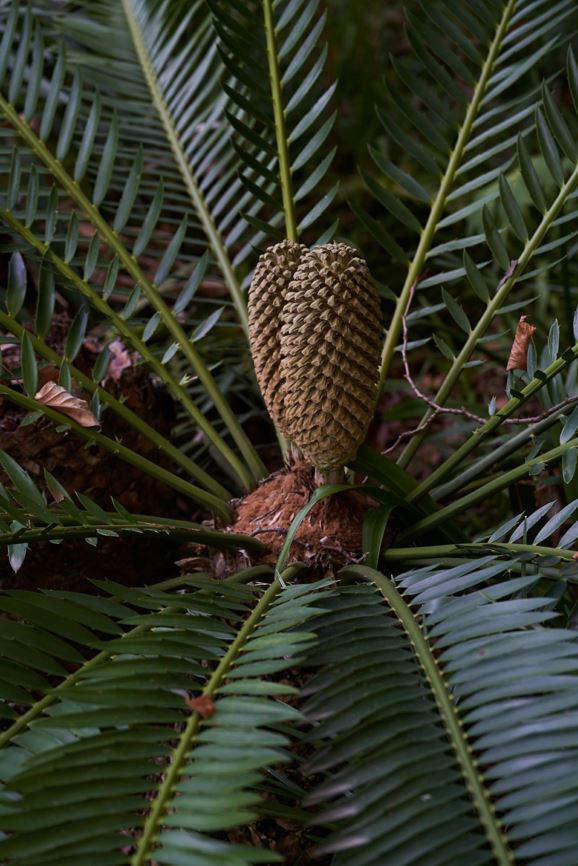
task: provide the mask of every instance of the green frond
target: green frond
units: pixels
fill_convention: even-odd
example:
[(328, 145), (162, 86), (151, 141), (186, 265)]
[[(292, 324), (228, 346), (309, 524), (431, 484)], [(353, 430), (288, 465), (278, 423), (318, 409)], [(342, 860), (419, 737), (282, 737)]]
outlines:
[[(462, 6), (444, 1), (424, 5), (419, 15), (409, 16), (408, 35), (415, 53), (407, 62), (395, 65), (402, 88), (395, 87), (386, 112), (380, 107), (377, 114), (393, 147), (400, 148), (403, 169), (374, 147), (370, 153), (381, 176), (370, 175), (370, 188), (384, 208), (409, 229), (421, 231), (414, 251), (409, 257), (385, 226), (356, 207), (356, 212), (388, 253), (408, 262), (408, 270), (384, 348), (381, 382), (385, 380), (400, 335), (402, 318), (415, 285), (423, 289), (462, 279), (467, 271), (456, 252), (475, 247), (488, 240), (499, 273), (489, 279), (496, 285), (517, 254), (507, 252), (489, 209), (500, 201), (518, 236), (528, 233), (521, 216), (508, 193), (507, 178), (518, 176), (512, 168), (518, 135), (525, 144), (542, 94), (535, 81), (535, 71), (566, 37), (569, 16), (576, 14), (572, 3), (565, 0), (549, 5), (547, 17), (536, 14), (534, 3), (529, 0), (477, 4), (483, 12), (482, 20)], [(403, 465), (407, 464), (419, 435), (404, 454)], [(456, 240), (456, 226), (462, 223), (465, 229)], [(563, 185), (560, 173), (556, 171), (558, 192)], [(408, 160), (419, 167), (413, 174), (407, 165)], [(550, 215), (549, 226), (559, 217), (557, 213)], [(572, 189), (567, 188), (564, 201), (569, 200)], [(532, 252), (540, 252), (541, 237)], [(570, 135), (563, 134), (568, 148)]]
[(308, 765), (308, 772), (327, 775), (308, 800), (323, 809), (315, 820), (333, 829), (321, 850), (335, 853), (335, 864), (465, 863), (572, 864), (578, 836), (575, 803), (576, 754), (571, 733), (578, 697), (575, 675), (578, 663), (575, 633), (567, 629), (542, 627), (556, 616), (551, 598), (528, 596), (536, 575), (507, 576), (516, 560), (500, 561), (490, 556), (447, 568), (432, 566), (403, 574), (393, 581), (367, 567), (353, 566), (343, 574), (366, 580), (374, 587), (351, 587), (326, 603), (328, 612), (312, 624), (320, 639), (310, 663), (321, 668), (308, 685), (304, 711), (312, 726), (309, 738), (318, 748)]
[[(249, 241), (254, 245), (271, 235), (296, 240), (323, 215), (334, 199), (337, 187), (316, 194), (335, 152), (326, 153), (325, 142), (335, 121), (335, 113), (328, 113), (336, 84), (327, 85), (322, 79), (327, 48), (318, 49), (326, 15), (319, 14), (319, 0), (276, 5), (270, 0), (256, 0), (233, 8), (220, 0), (209, 1), (221, 47), (222, 62), (233, 80), (223, 85), (234, 107), (227, 115), (235, 134), (233, 141), (242, 166), (241, 182), (258, 206), (247, 210), (246, 219), (259, 233)], [(240, 255), (246, 256), (247, 246)]]
[[(92, 373), (92, 377), (85, 374), (67, 360), (65, 362), (72, 378), (87, 394), (92, 395), (91, 403), (94, 408), (110, 407), (113, 412), (133, 428), (190, 475), (197, 478), (206, 488), (226, 500), (232, 499), (231, 494), (206, 473), (170, 441), (99, 384), (104, 376), (111, 356), (106, 347), (96, 360)], [(35, 333), (29, 333), (11, 313), (0, 312), (0, 325), (7, 334), (12, 334), (19, 342), (26, 336), (36, 356), (33, 360), (34, 365), (41, 359), (58, 367), (63, 364), (63, 359), (56, 351), (48, 346), (43, 337), (50, 324), (54, 307), (55, 283), (52, 271), (45, 266), (41, 271), (35, 321)], [(96, 416), (100, 419), (100, 412), (95, 411)], [(33, 396), (35, 392), (29, 390), (29, 394)]]
[[(567, 170), (563, 168), (558, 146), (543, 117), (538, 110), (536, 133), (544, 161), (551, 160), (551, 176), (560, 182), (553, 199), (542, 215), (534, 231), (529, 234), (518, 202), (503, 175), (500, 176), (500, 193), (507, 226), (518, 239), (526, 238), (514, 253), (509, 252), (494, 220), (486, 206), (483, 212), (483, 236), (493, 258), (504, 273), (497, 285), (493, 297), (488, 298), (486, 306), (475, 327), (467, 327), (468, 337), (460, 352), (453, 360), (451, 367), (434, 399), (437, 404), (444, 404), (456, 383), (461, 371), (469, 361), (480, 341), (497, 315), (506, 310), (505, 303), (519, 280), (539, 275), (548, 264), (539, 264), (536, 270), (526, 273), (534, 259), (546, 256), (566, 245), (578, 236), (574, 230), (552, 241), (545, 240), (549, 233), (571, 218), (571, 214), (563, 214), (564, 208), (573, 202), (578, 184), (578, 169), (575, 164)], [(407, 464), (424, 435), (418, 434), (399, 460), (403, 465)], [(517, 407), (524, 401), (525, 395), (516, 394), (518, 398)], [(573, 358), (573, 349), (569, 348), (566, 359)], [(529, 191), (528, 179), (523, 178)], [(470, 276), (472, 273), (472, 264), (470, 260)]]
[(160, 480), (194, 500), (201, 503), (224, 516), (229, 515), (229, 507), (221, 498), (200, 488), (141, 455), (132, 449), (93, 429), (89, 430), (79, 422), (48, 405), (23, 394), (19, 390), (0, 384), (0, 396), (30, 413), (45, 417), (57, 425), (63, 425), (71, 430), (84, 441), (96, 445), (128, 463), (141, 469), (147, 474)]
[(330, 611), (315, 624), (320, 638), (314, 661), (322, 667), (309, 683), (303, 712), (312, 726), (310, 737), (317, 750), (306, 766), (307, 773), (326, 776), (308, 797), (308, 805), (317, 807), (316, 823), (339, 826), (322, 845), (321, 853), (334, 853), (336, 864), (395, 864), (405, 862), (446, 862), (492, 863), (488, 852), (483, 851), (486, 841), (464, 787), (434, 700), (428, 691), (424, 676), (404, 636), (374, 590), (368, 587), (358, 587), (341, 592), (330, 604)]
[[(40, 257), (41, 273), (45, 277), (39, 281), (38, 290), (39, 294), (38, 307), (51, 310), (47, 320), (49, 324), (54, 312), (55, 274), (79, 296), (85, 298), (95, 310), (109, 320), (116, 330), (141, 357), (167, 386), (171, 393), (181, 402), (211, 441), (215, 438), (214, 429), (194, 403), (168, 368), (139, 336), (136, 330), (127, 323), (124, 315), (115, 311), (106, 298), (106, 285), (102, 293), (78, 275), (68, 263), (38, 238), (9, 212), (0, 209), (0, 216), (14, 232), (30, 245), (30, 249)], [(8, 330), (19, 330), (22, 338), (23, 331), (15, 320), (24, 301), (25, 285), (19, 291), (17, 304), (9, 292), (6, 299)], [(71, 340), (66, 344), (64, 357), (54, 358), (55, 352), (50, 353), (59, 368), (72, 362), (80, 347), (84, 334), (70, 329), (74, 337), (75, 351), (70, 352)], [(206, 472), (191, 461), (187, 467), (193, 476), (214, 493), (222, 495), (223, 489), (219, 490)], [(108, 355), (104, 349), (95, 363), (93, 377), (99, 382), (105, 375)], [(224, 456), (230, 460), (232, 466), (236, 466), (239, 462), (224, 441), (220, 438), (220, 448)], [(49, 415), (48, 408), (36, 405), (30, 409)], [(84, 316), (77, 321), (86, 328), (87, 320)], [(11, 390), (5, 396), (18, 400)], [(45, 331), (48, 326), (45, 322), (40, 330)], [(34, 349), (35, 345), (32, 336), (30, 340)], [(34, 397), (33, 391), (29, 396)]]
[[(231, 265), (231, 258), (239, 266), (251, 252), (256, 240), (244, 213), (255, 216), (261, 206), (250, 177), (238, 177), (239, 159), (231, 144), (233, 131), (225, 119), (225, 112), (231, 111), (234, 100), (242, 97), (234, 81), (224, 80), (224, 92), (220, 81), (223, 71), (217, 53), (212, 24), (201, 2), (190, 8), (183, 3), (129, 1), (121, 5), (101, 0), (87, 10), (45, 9), (55, 30), (73, 44), (68, 64), (95, 83), (101, 104), (100, 115), (109, 116), (118, 111), (119, 135), (133, 149), (136, 135), (145, 143), (145, 164), (159, 166), (166, 183), (163, 208), (189, 217), (190, 232), (181, 254), (200, 242), (190, 234), (200, 229), (209, 240), (214, 260), (230, 290), (239, 318), (244, 324), (246, 315), (237, 277)], [(293, 113), (303, 106), (310, 108), (310, 94), (324, 68), (318, 61), (295, 93), (286, 108)], [(297, 195), (298, 201), (309, 194), (328, 166), (303, 176)], [(290, 31), (293, 41), (285, 44), (288, 52), (303, 35), (305, 16), (300, 16), (297, 27)], [(113, 177), (112, 190), (123, 191), (126, 170), (119, 166)], [(88, 124), (94, 104), (90, 102), (80, 111)], [(156, 178), (143, 178), (143, 189), (156, 189)], [(112, 29), (115, 37), (104, 41), (100, 36)], [(95, 157), (100, 153), (103, 144), (95, 143)]]
[[(160, 221), (173, 224), (176, 217), (187, 218), (188, 230), (180, 249), (180, 259), (193, 262), (208, 241), (212, 254), (211, 268), (217, 269), (228, 288), (241, 325), (246, 328), (246, 311), (237, 276), (231, 267), (231, 224), (239, 220), (240, 184), (234, 179), (235, 159), (224, 114), (226, 102), (219, 84), (221, 69), (208, 13), (203, 3), (160, 2), (156, 0), (129, 0), (121, 4), (101, 0), (81, 10), (71, 3), (57, 9), (44, 2), (41, 7), (55, 38), (63, 37), (70, 46), (69, 65), (93, 83), (96, 92), (79, 110), (86, 126), (82, 138), (83, 146), (87, 139), (86, 130), (91, 130), (97, 98), (101, 117), (118, 116), (120, 142), (130, 154), (138, 140), (143, 146), (143, 175), (140, 189), (149, 194), (156, 189), (159, 175), (166, 181)], [(125, 188), (126, 167), (119, 163), (113, 170), (110, 191), (113, 201), (103, 200), (103, 210), (114, 215), (114, 196), (120, 196)], [(92, 153), (85, 155), (84, 164), (89, 176), (94, 176), (104, 142), (96, 140)], [(143, 202), (136, 199), (133, 206), (142, 211)], [(163, 250), (152, 249), (149, 254), (158, 257)], [(123, 220), (116, 214), (117, 228)]]
[[(296, 662), (314, 638), (302, 625), (322, 611), (328, 597), (327, 582), (287, 587), (277, 580), (262, 594), (235, 581), (216, 584), (201, 577), (180, 581), (181, 592), (130, 589), (114, 584), (102, 584), (107, 596), (85, 596), (75, 593), (10, 593), (0, 600), (0, 607), (23, 621), (3, 620), (10, 657), (19, 668), (19, 686), (16, 690), (10, 676), (3, 679), (6, 714), (15, 720), (0, 738), (4, 747), (2, 828), (11, 834), (0, 843), (1, 854), (15, 863), (54, 864), (98, 856), (98, 863), (180, 863), (193, 856), (198, 863), (217, 864), (226, 858), (240, 864), (276, 861), (273, 853), (221, 841), (218, 832), (250, 822), (260, 813), (260, 780), (263, 769), (288, 759), (285, 722), (301, 719), (299, 712), (277, 697), (293, 693), (293, 689), (269, 681), (267, 675), (284, 670)], [(203, 718), (202, 704), (195, 705), (192, 693), (202, 694), (210, 707)], [(72, 813), (79, 817), (78, 832), (69, 832)], [(20, 717), (11, 709), (12, 700), (27, 709)], [(61, 677), (58, 687), (49, 688), (48, 675)], [(21, 832), (31, 821), (37, 829), (33, 833)], [(68, 674), (61, 660), (74, 666)]]
[[(0, 172), (9, 175), (8, 190), (1, 216), (12, 232), (41, 258), (48, 258), (66, 279), (82, 292), (82, 281), (73, 266), (81, 263), (84, 274), (95, 276), (100, 243), (108, 248), (105, 281), (92, 292), (91, 298), (100, 301), (101, 312), (109, 295), (122, 272), (132, 281), (133, 288), (126, 305), (117, 316), (115, 326), (132, 315), (142, 294), (153, 311), (154, 325), (162, 321), (176, 348), (164, 354), (164, 363), (149, 351), (143, 355), (163, 380), (170, 380), (172, 390), (247, 487), (265, 471), (262, 464), (216, 385), (198, 350), (162, 297), (154, 280), (147, 275), (136, 259), (147, 248), (160, 216), (163, 198), (163, 183), (159, 185), (144, 211), (133, 213), (133, 206), (140, 189), (142, 156), (137, 155), (132, 174), (116, 207), (123, 216), (115, 229), (110, 226), (99, 209), (116, 164), (124, 165), (119, 148), (117, 116), (113, 114), (105, 128), (105, 141), (90, 194), (81, 187), (65, 161), (76, 131), (80, 135), (78, 115), (83, 91), (79, 74), (69, 83), (64, 55), (60, 53), (54, 72), (58, 75), (58, 92), (51, 88), (43, 104), (39, 135), (19, 110), (22, 103), (26, 106), (32, 88), (38, 101), (41, 88), (12, 72), (7, 97), (0, 95), (0, 108), (7, 121), (9, 134), (20, 141), (15, 171), (14, 158), (9, 149), (3, 150), (0, 159)], [(180, 351), (202, 383), (249, 466), (249, 471), (193, 404), (180, 384), (174, 380), (165, 365), (175, 351)], [(19, 28), (18, 6), (14, 6), (7, 16), (13, 27), (12, 38), (2, 46), (6, 67), (13, 65), (18, 68), (19, 59), (35, 49), (31, 33), (38, 32), (28, 14)], [(165, 251), (157, 272), (164, 278), (170, 273), (185, 232), (179, 229)], [(125, 245), (118, 232), (132, 213), (136, 220), (133, 229), (134, 244)], [(98, 239), (80, 244), (78, 225), (81, 220), (91, 224)], [(60, 213), (68, 213), (63, 254), (54, 250), (59, 241)], [(67, 104), (62, 117), (58, 115), (55, 93), (66, 95)], [(59, 206), (60, 194), (73, 202), (73, 208)], [(48, 182), (48, 174), (56, 181), (59, 192), (53, 193), (54, 185)], [(50, 136), (52, 131), (57, 132), (55, 150)], [(23, 165), (20, 156), (22, 151), (27, 156)], [(145, 326), (148, 336), (155, 329)], [(97, 272), (102, 280), (103, 268)], [(37, 76), (43, 75), (38, 65)]]
[(477, 501), (483, 501), (486, 497), (506, 489), (517, 481), (542, 471), (545, 466), (563, 460), (565, 454), (576, 449), (578, 445), (578, 437), (574, 437), (560, 445), (542, 452), (542, 443), (538, 442), (539, 455), (531, 456), (523, 462), (519, 462), (512, 468), (502, 472), (476, 487), (475, 491), (468, 493), (454, 500), (449, 504), (414, 524), (410, 532), (405, 531), (400, 535), (400, 540), (405, 539), (410, 535), (414, 537), (447, 520), (449, 516), (461, 513), (463, 509), (470, 507)]

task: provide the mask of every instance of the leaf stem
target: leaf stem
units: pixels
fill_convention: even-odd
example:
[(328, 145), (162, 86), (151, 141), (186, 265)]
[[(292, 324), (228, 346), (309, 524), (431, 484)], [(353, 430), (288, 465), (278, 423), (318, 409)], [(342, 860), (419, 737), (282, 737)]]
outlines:
[(501, 831), (500, 822), (497, 816), (489, 794), (483, 783), (483, 779), (445, 679), (430, 645), (425, 637), (421, 627), (412, 611), (391, 581), (378, 572), (365, 566), (353, 566), (343, 570), (341, 574), (360, 577), (377, 587), (403, 627), (406, 633), (417, 660), (422, 668), (430, 686), (449, 739), (457, 758), (467, 787), (484, 829), (498, 866), (510, 866), (514, 861), (506, 840)]
[(91, 304), (99, 312), (110, 320), (119, 334), (134, 347), (151, 369), (155, 372), (203, 431), (211, 442), (235, 472), (245, 487), (249, 488), (252, 484), (251, 476), (244, 464), (215, 430), (191, 399), (185, 389), (178, 383), (167, 369), (124, 319), (115, 312), (110, 306), (85, 280), (81, 279), (71, 266), (53, 252), (49, 246), (38, 239), (36, 235), (15, 218), (11, 212), (0, 208), (0, 218), (44, 258), (50, 261), (63, 277), (73, 285)]
[(200, 380), (244, 457), (255, 481), (267, 475), (267, 470), (242, 429), (236, 417), (193, 344), (153, 284), (148, 280), (137, 261), (120, 240), (117, 234), (108, 224), (97, 208), (84, 193), (77, 182), (72, 179), (61, 162), (54, 157), (41, 139), (37, 136), (23, 117), (0, 94), (0, 109), (13, 127), (34, 153), (46, 166), (54, 177), (95, 227), (99, 234), (116, 256), (127, 272), (140, 287), (154, 310), (158, 312), (165, 326)]
[(282, 87), (272, 0), (263, 0), (263, 9), (266, 38), (269, 75), (274, 116), (279, 167), (286, 232), (287, 239), (297, 242), (298, 236), (292, 178), (286, 127)]
[(518, 543), (510, 543), (476, 542), (471, 543), (439, 545), (399, 548), (390, 548), (382, 552), (381, 557), (387, 561), (412, 561), (426, 559), (437, 561), (442, 558), (448, 557), (472, 555), (477, 556), (493, 553), (515, 554), (528, 553), (538, 556), (555, 556), (561, 559), (572, 561), (575, 555), (574, 551), (561, 548), (556, 548)]
[(401, 331), (403, 316), (406, 310), (412, 288), (421, 276), (428, 253), (431, 247), (450, 192), (462, 160), (465, 149), (470, 139), (473, 127), (512, 15), (516, 5), (516, 0), (509, 0), (505, 8), (477, 82), (453, 151), (439, 187), (400, 295), (386, 337), (383, 348), (378, 393), (382, 391)]
[(262, 554), (268, 548), (254, 538), (238, 534), (211, 530), (201, 525), (177, 520), (160, 520), (153, 516), (144, 518), (133, 514), (134, 521), (124, 520), (117, 515), (110, 514), (110, 521), (89, 520), (84, 524), (71, 525), (59, 523), (61, 515), (55, 515), (55, 523), (42, 527), (36, 527), (8, 533), (0, 533), (0, 545), (60, 539), (91, 537), (103, 530), (113, 530), (120, 533), (137, 531), (141, 534), (156, 534), (163, 533), (170, 537), (208, 545), (218, 548), (235, 549), (246, 548)]
[[(460, 353), (454, 360), (443, 382), (434, 398), (436, 404), (444, 404), (459, 378), (463, 368), (475, 350), (479, 340), (485, 333), (492, 322), (498, 310), (505, 302), (514, 286), (529, 264), (535, 251), (539, 247), (548, 231), (569, 197), (578, 185), (578, 166), (575, 166), (568, 180), (564, 183), (554, 201), (544, 214), (540, 223), (533, 235), (527, 242), (515, 266), (501, 284), (474, 328), (470, 333)], [(407, 465), (423, 440), (426, 432), (422, 427), (410, 441), (397, 462), (402, 468)], [(428, 409), (422, 420), (423, 424), (429, 417), (432, 411)]]
[[(175, 793), (175, 789), (192, 746), (200, 730), (202, 719), (198, 713), (192, 713), (173, 753), (171, 763), (164, 776), (151, 809), (145, 820), (142, 833), (138, 841), (137, 848), (131, 860), (131, 866), (144, 866), (149, 862), (157, 833), (161, 829), (164, 816)], [(275, 580), (263, 594), (251, 614), (244, 623), (210, 678), (202, 693), (204, 695), (213, 696), (222, 684), (242, 648), (283, 587), (281, 580)], [(288, 576), (284, 574), (285, 582)]]
[(0, 384), (0, 395), (30, 412), (40, 412), (56, 424), (68, 426), (88, 443), (93, 443), (151, 476), (175, 489), (225, 518), (229, 518), (231, 514), (231, 507), (221, 499), (181, 478), (118, 442), (92, 429), (86, 429), (73, 420), (50, 407), (10, 388)]
[(146, 45), (142, 28), (132, 6), (131, 0), (122, 0), (122, 4), (139, 61), (150, 92), (152, 100), (162, 122), (176, 162), (198, 216), (222, 273), (245, 335), (248, 335), (248, 323), (246, 305), (236, 276), (226, 248), (216, 226), (206, 202), (188, 161), (178, 133), (174, 118), (165, 100), (161, 86)]

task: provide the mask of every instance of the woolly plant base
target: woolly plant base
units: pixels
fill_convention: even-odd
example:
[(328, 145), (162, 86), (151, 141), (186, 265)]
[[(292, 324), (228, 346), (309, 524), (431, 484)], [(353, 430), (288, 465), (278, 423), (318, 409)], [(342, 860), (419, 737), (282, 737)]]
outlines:
[[(361, 559), (361, 536), (364, 513), (376, 504), (369, 498), (355, 491), (347, 491), (327, 498), (316, 504), (301, 524), (291, 548), (286, 564), (299, 561), (308, 565), (333, 570)], [(268, 546), (270, 552), (262, 558), (261, 562), (275, 564), (292, 521), (301, 508), (307, 504), (316, 486), (313, 467), (304, 464), (297, 464), (288, 469), (275, 473), (261, 483), (258, 488), (237, 502), (234, 520), (230, 527), (231, 531), (256, 537)]]

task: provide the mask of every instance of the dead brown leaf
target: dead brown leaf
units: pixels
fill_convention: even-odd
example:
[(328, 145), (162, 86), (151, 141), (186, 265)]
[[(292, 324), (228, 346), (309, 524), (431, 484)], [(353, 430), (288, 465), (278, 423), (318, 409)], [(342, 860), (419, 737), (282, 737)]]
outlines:
[(52, 381), (48, 381), (43, 386), (35, 395), (35, 400), (71, 418), (83, 427), (90, 428), (100, 426), (98, 421), (90, 409), (87, 402), (83, 399), (72, 395), (61, 386)]
[(522, 315), (519, 320), (506, 369), (508, 371), (516, 369), (523, 370), (527, 370), (527, 358), (528, 348), (533, 335), (536, 330), (536, 326), (529, 324), (526, 320), (526, 315)]
[(114, 340), (109, 346), (111, 358), (106, 376), (116, 382), (121, 378), (124, 370), (132, 366), (131, 357), (120, 340)]
[(215, 710), (215, 705), (210, 695), (206, 694), (202, 694), (192, 698), (187, 696), (184, 701), (190, 709), (198, 714), (201, 718), (206, 719), (212, 716)]

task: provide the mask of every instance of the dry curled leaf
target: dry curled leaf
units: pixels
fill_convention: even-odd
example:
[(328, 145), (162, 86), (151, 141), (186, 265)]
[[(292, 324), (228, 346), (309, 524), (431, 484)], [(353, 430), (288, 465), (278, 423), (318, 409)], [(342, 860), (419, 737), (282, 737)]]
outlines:
[(108, 366), (107, 377), (116, 382), (120, 380), (125, 369), (129, 368), (132, 364), (131, 357), (120, 340), (115, 340), (109, 344), (109, 350), (111, 355), (111, 359)]
[(89, 428), (100, 426), (98, 421), (90, 409), (87, 402), (83, 399), (72, 395), (61, 386), (52, 381), (48, 381), (43, 386), (35, 395), (35, 400), (69, 417), (83, 427)]
[(190, 709), (198, 714), (201, 718), (206, 719), (210, 718), (213, 714), (215, 710), (215, 705), (210, 695), (206, 694), (202, 694), (196, 697), (185, 697), (185, 702)]
[(523, 370), (527, 370), (527, 358), (528, 348), (533, 335), (536, 330), (536, 326), (529, 324), (526, 320), (526, 316), (522, 315), (519, 320), (506, 369), (508, 371), (516, 369)]

